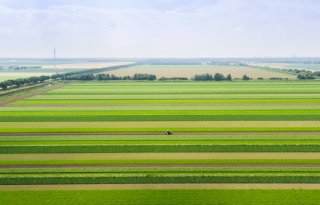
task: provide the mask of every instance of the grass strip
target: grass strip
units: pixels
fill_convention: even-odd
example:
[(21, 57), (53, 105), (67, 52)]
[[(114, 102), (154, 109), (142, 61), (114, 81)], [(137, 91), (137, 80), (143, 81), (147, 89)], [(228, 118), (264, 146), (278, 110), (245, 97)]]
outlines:
[(191, 205), (206, 204), (243, 205), (245, 201), (246, 204), (273, 205), (284, 205), (317, 204), (320, 200), (320, 190), (75, 190), (77, 191), (64, 190), (55, 191), (49, 190), (42, 190), (40, 191), (0, 191), (0, 195), (2, 203), (8, 205), (19, 205), (23, 203), (25, 205), (41, 205), (45, 204), (50, 205), (62, 204), (67, 205), (93, 205), (102, 204), (125, 205), (129, 204), (134, 205), (161, 205), (165, 204), (169, 205), (178, 204), (189, 204)]

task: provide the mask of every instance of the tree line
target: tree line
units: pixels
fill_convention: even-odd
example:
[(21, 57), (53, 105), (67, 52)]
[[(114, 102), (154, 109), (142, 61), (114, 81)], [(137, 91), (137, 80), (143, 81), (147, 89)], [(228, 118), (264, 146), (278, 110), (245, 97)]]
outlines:
[[(135, 74), (132, 76), (124, 76), (122, 77), (111, 74), (95, 74), (100, 71), (101, 73), (102, 69), (94, 69), (90, 70), (75, 72), (56, 74), (49, 76), (42, 76), (36, 77), (22, 78), (14, 80), (8, 80), (0, 83), (0, 88), (4, 90), (11, 88), (17, 88), (22, 86), (31, 85), (35, 84), (42, 83), (49, 80), (74, 80), (91, 81), (95, 80), (99, 81), (116, 80), (121, 80), (152, 81), (157, 80), (156, 75), (150, 74)], [(213, 75), (211, 74), (198, 74), (194, 76), (191, 80), (200, 81), (231, 81), (232, 77), (230, 74), (225, 77), (223, 74), (217, 73)], [(163, 77), (159, 79), (160, 81), (171, 80), (190, 80), (187, 78), (183, 77), (167, 78)], [(250, 79), (247, 75), (243, 75), (243, 80), (248, 80)], [(109, 71), (116, 68), (109, 68)]]
[(92, 74), (81, 74), (77, 73), (76, 75), (68, 73), (69, 74), (57, 74), (50, 76), (31, 77), (27, 78), (22, 78), (14, 80), (8, 80), (0, 83), (0, 88), (4, 90), (13, 87), (17, 88), (18, 87), (40, 83), (43, 83), (44, 81), (51, 80), (76, 80), (89, 81), (96, 80), (100, 81), (107, 80), (142, 80), (153, 81), (157, 79), (158, 78), (154, 75), (150, 74), (136, 74), (132, 76), (127, 76), (121, 77), (113, 75), (107, 74), (97, 74), (97, 75), (90, 73)]
[(297, 79), (302, 80), (312, 80), (320, 77), (320, 71), (312, 71), (297, 69), (285, 69), (285, 71), (292, 74), (297, 75)]
[(166, 77), (162, 77), (158, 80), (161, 81), (182, 81), (189, 80), (189, 78), (185, 77), (172, 77), (168, 78)]
[[(226, 76), (220, 73), (215, 73), (214, 75), (207, 73), (205, 74), (197, 74), (190, 80), (199, 81), (232, 81), (233, 79), (231, 74), (229, 74)], [(244, 74), (242, 77), (242, 80), (251, 80), (251, 79), (248, 75)]]
[(115, 80), (142, 80), (153, 81), (157, 79), (157, 78), (155, 75), (151, 74), (135, 74), (132, 76), (123, 76), (123, 77), (112, 75), (114, 74), (109, 75), (111, 74), (84, 74), (82, 75), (76, 75), (67, 77), (65, 80), (82, 80), (87, 81), (96, 80), (100, 81)]
[(233, 80), (232, 79), (232, 78), (231, 74), (229, 74), (225, 77), (223, 74), (219, 73), (215, 73), (214, 75), (207, 73), (205, 74), (196, 74), (192, 79), (192, 80), (199, 81), (226, 81), (224, 80), (229, 81)]
[(2, 82), (0, 82), (0, 88), (4, 90), (8, 89), (10, 87), (20, 87), (22, 86), (35, 84), (39, 83), (43, 83), (45, 81), (50, 79), (50, 76), (38, 76), (40, 77), (33, 76), (35, 77), (22, 78), (14, 80), (9, 80)]
[[(42, 76), (37, 76), (12, 80), (8, 80), (6, 81), (0, 82), (0, 88), (4, 90), (5, 90), (12, 87), (17, 88), (23, 86), (36, 84), (41, 83), (48, 80), (71, 80), (74, 78), (80, 80), (82, 77), (84, 81), (85, 80), (86, 80), (88, 76), (94, 76), (95, 73), (98, 73), (106, 71), (110, 71), (122, 68), (126, 68), (137, 64), (131, 64), (127, 65), (124, 65), (116, 66), (105, 68), (93, 69), (66, 73), (56, 74), (49, 76), (44, 75)], [(94, 80), (93, 77), (92, 80)]]

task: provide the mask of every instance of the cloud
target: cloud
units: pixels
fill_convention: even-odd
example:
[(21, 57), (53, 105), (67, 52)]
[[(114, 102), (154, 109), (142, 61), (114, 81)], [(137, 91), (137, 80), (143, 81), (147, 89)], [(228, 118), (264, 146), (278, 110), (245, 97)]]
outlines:
[(320, 50), (316, 45), (320, 43), (319, 36), (320, 30), (317, 26), (320, 22), (320, 2), (310, 0), (303, 1), (292, 0), (267, 1), (257, 0), (220, 0), (210, 1), (206, 0), (198, 1), (157, 0), (153, 1), (140, 0), (134, 1), (125, 0), (113, 1), (87, 1), (65, 0), (45, 1), (27, 0), (22, 2), (17, 0), (0, 0), (0, 44), (4, 49), (0, 50), (0, 57), (47, 57), (51, 55), (53, 47), (57, 47), (59, 55), (65, 57), (191, 57), (254, 56), (291, 56), (294, 52), (298, 55), (317, 55)]

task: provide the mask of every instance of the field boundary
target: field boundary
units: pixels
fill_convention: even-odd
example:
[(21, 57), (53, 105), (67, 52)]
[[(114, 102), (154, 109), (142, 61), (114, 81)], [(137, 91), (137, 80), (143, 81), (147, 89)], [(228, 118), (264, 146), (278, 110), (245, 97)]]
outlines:
[(196, 189), (198, 190), (217, 189), (224, 190), (222, 189), (239, 190), (247, 189), (251, 190), (253, 189), (268, 190), (288, 190), (297, 189), (320, 190), (320, 184), (258, 184), (254, 184), (248, 183), (244, 184), (238, 183), (228, 183), (206, 184), (191, 184), (188, 183), (184, 184), (101, 184), (96, 185), (88, 184), (66, 185), (0, 185), (0, 191), (8, 191), (37, 190), (41, 191), (42, 190), (160, 190), (171, 190), (192, 190)]

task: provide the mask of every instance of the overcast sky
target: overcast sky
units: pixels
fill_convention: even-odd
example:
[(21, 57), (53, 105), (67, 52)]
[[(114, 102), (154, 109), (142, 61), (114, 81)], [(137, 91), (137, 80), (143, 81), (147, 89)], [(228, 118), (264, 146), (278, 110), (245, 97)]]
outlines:
[(320, 0), (314, 0), (0, 0), (0, 57), (52, 57), (53, 48), (57, 48), (58, 57), (103, 57), (107, 58), (120, 57), (260, 57), (309, 56), (320, 57)]

